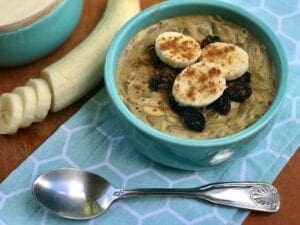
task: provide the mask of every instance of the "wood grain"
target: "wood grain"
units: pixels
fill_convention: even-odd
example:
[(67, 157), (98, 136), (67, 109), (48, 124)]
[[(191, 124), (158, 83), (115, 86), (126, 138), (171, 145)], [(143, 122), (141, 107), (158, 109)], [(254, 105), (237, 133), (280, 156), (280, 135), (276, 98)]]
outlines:
[[(0, 136), (0, 181), (4, 179), (19, 165), (64, 122), (79, 109), (82, 104), (100, 88), (98, 87), (78, 102), (59, 112), (50, 114), (47, 119), (26, 129), (21, 130), (16, 134), (12, 136)], [(0, 93), (11, 91), (16, 87), (22, 85), (30, 78), (38, 76), (43, 68), (49, 65), (64, 55), (78, 44), (93, 28), (101, 17), (106, 4), (106, 0), (85, 0), (84, 5), (83, 14), (78, 25), (68, 40), (57, 50), (48, 56), (29, 65), (15, 68), (5, 69), (0, 69)], [(300, 218), (300, 208), (298, 204), (300, 197), (298, 190), (300, 186), (300, 154), (299, 150), (280, 174), (274, 183), (278, 189), (281, 196), (282, 205), (280, 211), (274, 214), (251, 213), (244, 223), (244, 225), (294, 225), (299, 224)], [(150, 0), (141, 0), (143, 9), (144, 8), (160, 1)]]

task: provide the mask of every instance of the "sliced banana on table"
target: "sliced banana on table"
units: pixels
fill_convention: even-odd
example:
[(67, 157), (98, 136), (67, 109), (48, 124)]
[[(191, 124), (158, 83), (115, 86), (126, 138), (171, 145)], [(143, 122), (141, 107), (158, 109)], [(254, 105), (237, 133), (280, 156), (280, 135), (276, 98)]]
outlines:
[(174, 68), (184, 68), (196, 62), (201, 54), (201, 49), (199, 44), (196, 40), (189, 36), (176, 32), (164, 32), (157, 37), (155, 41), (155, 49), (156, 53), (161, 60), (161, 61)]
[(38, 79), (30, 79), (26, 84), (26, 86), (31, 87), (34, 89), (36, 96), (36, 110), (35, 117), (33, 122), (39, 122), (43, 120), (47, 115), (50, 109), (51, 103), (51, 93), (49, 85), (46, 80), (45, 80), (41, 78), (36, 78)]
[(22, 128), (23, 128), (27, 127), (31, 125), (35, 118), (36, 112), (37, 102), (37, 98), (35, 92), (35, 91), (32, 87), (28, 86), (23, 86), (25, 87), (19, 87), (15, 89), (14, 89), (13, 93), (18, 94), (22, 101), (23, 113), (23, 117), (19, 127)]
[(172, 93), (175, 99), (179, 105), (184, 106), (200, 107), (205, 106), (210, 104), (220, 97), (223, 93), (226, 87), (226, 81), (223, 75), (217, 65), (213, 63), (204, 62), (200, 62), (192, 65), (183, 70), (176, 78), (173, 85)]
[(215, 42), (204, 47), (201, 54), (200, 61), (203, 62), (208, 62), (217, 64), (219, 69), (221, 70), (224, 75), (226, 80), (232, 80), (236, 79), (244, 74), (248, 70), (249, 66), (249, 58), (247, 52), (238, 46), (233, 44), (221, 42)]
[[(108, 0), (105, 12), (96, 27), (83, 42), (62, 58), (42, 71), (42, 78), (29, 80), (26, 84), (26, 89), (18, 89), (12, 94), (5, 94), (0, 99), (0, 134), (11, 134), (17, 131), (18, 127), (25, 127), (32, 122), (39, 122), (46, 117), (50, 109), (55, 112), (64, 108), (73, 103), (84, 95), (98, 84), (102, 78), (102, 71), (107, 50), (112, 38), (122, 25), (134, 15), (140, 11), (140, 0)], [(33, 88), (36, 99), (35, 108), (33, 103), (34, 99), (28, 88)]]
[(5, 93), (0, 96), (0, 134), (12, 134), (16, 133), (22, 121), (23, 115), (23, 110), (22, 101), (19, 95), (18, 95), (14, 93)]

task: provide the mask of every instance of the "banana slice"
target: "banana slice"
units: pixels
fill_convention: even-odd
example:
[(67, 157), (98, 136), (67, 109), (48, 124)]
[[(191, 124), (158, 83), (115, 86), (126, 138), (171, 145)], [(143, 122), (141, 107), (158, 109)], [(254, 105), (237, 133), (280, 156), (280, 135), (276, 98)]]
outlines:
[(226, 80), (233, 80), (241, 76), (248, 70), (249, 66), (249, 58), (247, 52), (241, 48), (233, 44), (220, 42), (216, 42), (206, 46), (202, 49), (202, 53), (199, 61), (205, 62), (209, 62), (218, 64), (218, 68), (221, 70), (224, 75)]
[(41, 78), (36, 78), (38, 79), (30, 79), (26, 84), (26, 86), (32, 87), (34, 89), (36, 96), (36, 110), (35, 117), (33, 122), (39, 122), (43, 120), (47, 115), (51, 105), (51, 93), (50, 88), (46, 80), (45, 80)]
[(201, 54), (201, 49), (199, 43), (191, 37), (177, 32), (166, 32), (161, 34), (156, 38), (155, 45), (155, 49), (156, 53), (161, 60), (168, 65), (174, 68), (184, 68), (196, 62)]
[(22, 120), (20, 124), (20, 128), (24, 128), (30, 126), (34, 120), (36, 114), (37, 100), (35, 92), (33, 88), (29, 86), (25, 86), (23, 87), (18, 87), (12, 92), (18, 95), (19, 95), (22, 101), (23, 111), (23, 116)]
[(200, 62), (192, 65), (183, 70), (176, 78), (173, 85), (172, 93), (175, 99), (179, 105), (184, 106), (200, 107), (208, 105), (213, 102), (221, 96), (226, 87), (226, 81), (221, 71), (216, 64), (204, 62)]
[(21, 123), (23, 116), (23, 112), (22, 101), (20, 97), (17, 94), (13, 93), (6, 93), (0, 96), (0, 134), (12, 134), (16, 133)]

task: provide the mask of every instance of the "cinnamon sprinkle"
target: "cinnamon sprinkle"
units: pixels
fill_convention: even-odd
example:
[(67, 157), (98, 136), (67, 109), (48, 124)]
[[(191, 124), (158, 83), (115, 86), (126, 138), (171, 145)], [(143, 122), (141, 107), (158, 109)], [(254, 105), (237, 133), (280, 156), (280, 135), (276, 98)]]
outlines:
[(184, 36), (180, 37), (171, 37), (167, 39), (165, 38), (163, 38), (161, 39), (165, 41), (162, 43), (160, 43), (160, 49), (164, 51), (170, 51), (170, 54), (175, 55), (188, 59), (192, 59), (195, 55), (195, 49), (199, 48), (195, 42), (191, 40), (188, 40), (182, 41), (183, 37)]
[(223, 57), (225, 57), (228, 53), (233, 51), (235, 50), (235, 46), (232, 45), (224, 47), (225, 48), (219, 48), (219, 47), (212, 44), (204, 48), (206, 50), (203, 52), (203, 56), (200, 58), (206, 57), (212, 59), (218, 57), (218, 58)]
[[(187, 91), (181, 96), (185, 99), (189, 99), (193, 101), (195, 101), (198, 92), (199, 93), (207, 93), (207, 95), (214, 94), (218, 92), (218, 84), (214, 81), (209, 79), (216, 76), (217, 76), (221, 74), (221, 70), (215, 67), (210, 68), (207, 72), (203, 72), (198, 71), (194, 68), (188, 67), (185, 71), (185, 76), (188, 77), (192, 77), (187, 82), (188, 87)], [(179, 83), (175, 85), (175, 90), (178, 91), (179, 87)]]

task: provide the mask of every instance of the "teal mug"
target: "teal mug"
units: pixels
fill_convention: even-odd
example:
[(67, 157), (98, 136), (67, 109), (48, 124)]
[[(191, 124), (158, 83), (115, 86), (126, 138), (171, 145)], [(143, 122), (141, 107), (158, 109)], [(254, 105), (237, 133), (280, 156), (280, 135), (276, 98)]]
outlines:
[(79, 19), (81, 14), (83, 4), (82, 0), (63, 0), (45, 16), (31, 24), (16, 30), (0, 33), (0, 67), (8, 67), (24, 65), (40, 58), (48, 54), (62, 44), (69, 36), (73, 30)]

